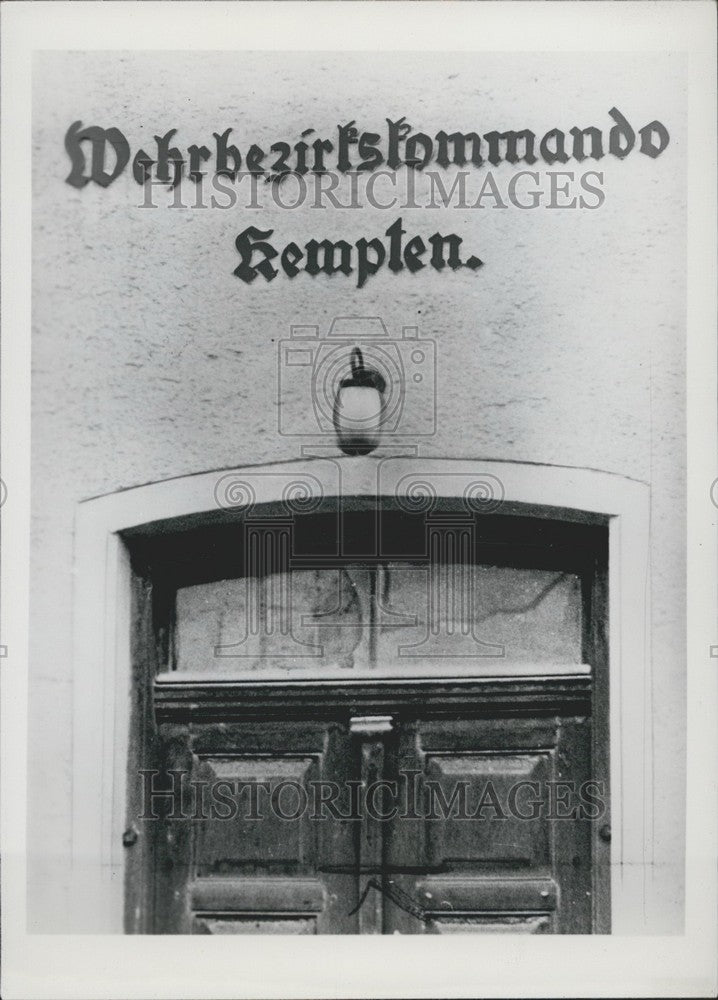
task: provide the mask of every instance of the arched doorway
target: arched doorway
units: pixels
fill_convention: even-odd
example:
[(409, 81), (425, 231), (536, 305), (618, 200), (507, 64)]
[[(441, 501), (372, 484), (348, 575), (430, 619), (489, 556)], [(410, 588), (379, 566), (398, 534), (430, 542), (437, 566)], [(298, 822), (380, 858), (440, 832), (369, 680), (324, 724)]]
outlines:
[[(116, 930), (119, 873), (127, 885), (124, 927), (129, 932), (421, 933), (463, 931), (592, 932), (609, 929), (609, 896), (621, 925), (636, 910), (637, 890), (618, 865), (644, 851), (650, 791), (644, 780), (650, 736), (639, 708), (648, 690), (640, 631), (625, 627), (646, 591), (625, 569), (642, 563), (646, 490), (640, 485), (599, 473), (488, 463), (393, 459), (386, 461), (341, 459), (189, 477), (89, 502), (79, 522), (79, 564), (86, 564), (77, 668), (77, 760), (98, 746), (103, 807), (98, 817), (90, 783), (78, 787), (77, 892)], [(196, 788), (212, 796), (221, 782), (230, 815), (205, 818), (211, 802), (197, 804)], [(216, 501), (230, 475), (252, 486), (225, 505)], [(406, 796), (411, 775), (418, 785), (419, 816), (407, 817)], [(184, 775), (180, 814), (169, 820), (175, 799), (170, 770)], [(466, 491), (470, 477), (499, 482), (497, 493)], [(429, 504), (412, 485), (412, 476), (434, 477)], [(247, 814), (247, 801), (254, 793), (270, 815), (260, 822)], [(371, 808), (353, 806), (352, 793), (376, 785)], [(608, 820), (608, 773), (612, 778), (613, 841)], [(287, 502), (302, 476), (308, 488)], [(160, 818), (145, 819), (148, 799)], [(636, 736), (627, 754), (624, 733)], [(130, 725), (123, 692), (130, 691)]]

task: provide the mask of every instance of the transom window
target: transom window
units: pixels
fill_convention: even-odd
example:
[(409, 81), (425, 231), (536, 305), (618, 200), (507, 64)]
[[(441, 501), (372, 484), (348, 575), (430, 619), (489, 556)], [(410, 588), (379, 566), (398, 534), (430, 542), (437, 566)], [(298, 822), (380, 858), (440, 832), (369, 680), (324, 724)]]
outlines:
[(542, 665), (592, 662), (586, 650), (587, 616), (596, 565), (606, 541), (603, 527), (519, 516), (469, 514), (447, 500), (436, 514), (410, 513), (387, 504), (376, 510), (334, 510), (289, 516), (270, 507), (228, 526), (190, 530), (179, 538), (144, 540), (139, 550), (154, 567), (155, 603), (167, 616), (160, 624), (163, 646), (161, 669), (195, 673), (295, 670), (388, 670), (476, 665), (487, 670), (498, 662)]

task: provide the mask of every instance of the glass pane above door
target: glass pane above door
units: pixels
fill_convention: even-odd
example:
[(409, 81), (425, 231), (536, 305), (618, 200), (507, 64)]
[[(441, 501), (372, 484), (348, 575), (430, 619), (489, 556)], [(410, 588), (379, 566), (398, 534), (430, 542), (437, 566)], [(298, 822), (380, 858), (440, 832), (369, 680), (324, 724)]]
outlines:
[(181, 587), (176, 591), (174, 663), (177, 670), (196, 672), (259, 669), (372, 669), (434, 667), (475, 663), (488, 668), (497, 663), (578, 664), (582, 662), (582, 609), (581, 580), (578, 574), (544, 569), (480, 565), (460, 561), (428, 562), (396, 562), (376, 564), (355, 563), (248, 576)]

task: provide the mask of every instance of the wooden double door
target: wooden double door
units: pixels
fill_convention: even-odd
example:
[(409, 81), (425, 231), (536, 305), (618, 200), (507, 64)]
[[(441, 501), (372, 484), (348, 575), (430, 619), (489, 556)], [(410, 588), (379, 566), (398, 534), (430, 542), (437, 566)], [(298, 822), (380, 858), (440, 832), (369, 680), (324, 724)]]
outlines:
[(165, 676), (155, 683), (157, 767), (145, 773), (138, 831), (147, 852), (151, 933), (405, 934), (470, 932), (589, 933), (602, 926), (601, 873), (607, 862), (607, 847), (597, 832), (605, 827), (605, 788), (592, 779), (590, 685), (587, 676), (566, 672), (561, 676), (505, 681), (499, 679), (293, 685), (225, 683), (219, 686)]
[(424, 517), (369, 497), (364, 505), (274, 518), (273, 508), (227, 523), (145, 531), (128, 538), (134, 572), (132, 721), (128, 775), (126, 930), (130, 933), (587, 933), (609, 931), (610, 829), (608, 813), (607, 526), (516, 514), (473, 514), (446, 500)]

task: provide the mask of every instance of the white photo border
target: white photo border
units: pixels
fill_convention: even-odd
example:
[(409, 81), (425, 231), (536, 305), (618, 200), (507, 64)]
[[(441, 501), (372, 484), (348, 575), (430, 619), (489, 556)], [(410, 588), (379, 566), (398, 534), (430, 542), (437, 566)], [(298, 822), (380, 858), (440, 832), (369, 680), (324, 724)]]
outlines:
[[(2, 5), (2, 62), (2, 281), (2, 476), (9, 490), (3, 509), (2, 613), (2, 704), (3, 996), (7, 998), (250, 997), (693, 996), (710, 995), (715, 984), (716, 898), (716, 708), (718, 661), (709, 652), (716, 641), (716, 534), (718, 510), (711, 502), (711, 483), (716, 479), (716, 279), (715, 6), (707, 2), (619, 3), (308, 3), (288, 0), (280, 5), (264, 3), (20, 3)], [(130, 49), (443, 50), (524, 52), (587, 50), (594, 52), (685, 52), (689, 53), (688, 384), (688, 492), (687, 867), (685, 936), (638, 938), (606, 937), (482, 937), (421, 938), (325, 939), (117, 937), (28, 934), (26, 919), (26, 818), (30, 459), (30, 181), (31, 67), (33, 50)]]

